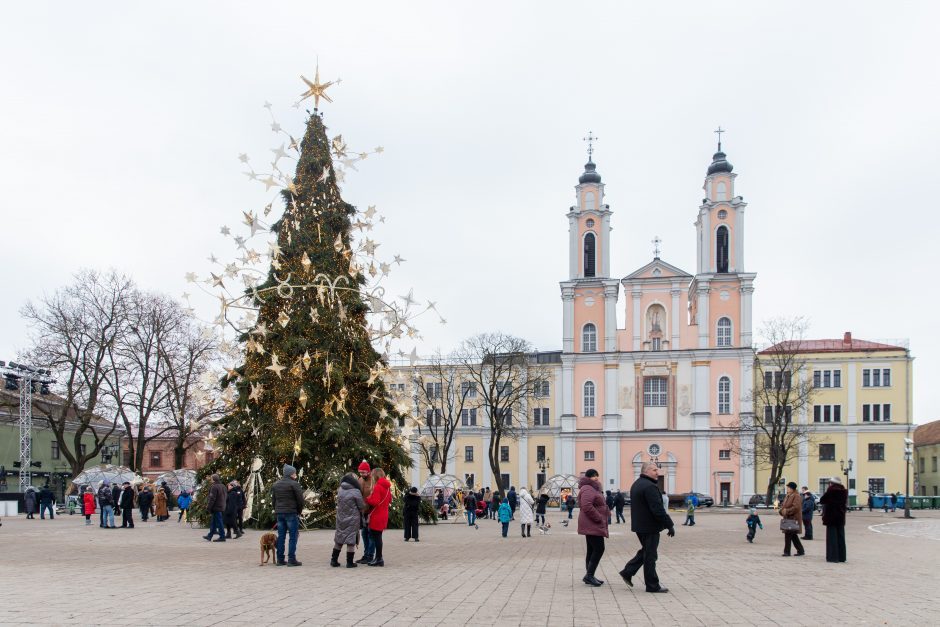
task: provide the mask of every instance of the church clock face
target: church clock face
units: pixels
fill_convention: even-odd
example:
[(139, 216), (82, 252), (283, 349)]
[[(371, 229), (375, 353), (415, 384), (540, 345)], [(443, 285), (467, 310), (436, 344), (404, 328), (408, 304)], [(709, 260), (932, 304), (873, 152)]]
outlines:
[(729, 300), (730, 296), (729, 292), (726, 290), (722, 290), (719, 294), (719, 296), (720, 300), (725, 301)]
[(661, 451), (660, 445), (656, 443), (651, 443), (648, 448), (648, 452), (651, 457), (655, 457), (659, 455)]

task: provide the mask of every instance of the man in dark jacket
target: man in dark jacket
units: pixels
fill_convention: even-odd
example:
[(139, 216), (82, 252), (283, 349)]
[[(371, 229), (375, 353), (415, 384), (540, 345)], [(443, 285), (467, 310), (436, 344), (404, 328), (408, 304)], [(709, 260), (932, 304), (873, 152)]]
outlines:
[(154, 496), (152, 492), (150, 491), (149, 486), (145, 486), (138, 496), (138, 506), (141, 516), (142, 522), (147, 522), (150, 514)]
[(514, 486), (511, 486), (509, 491), (507, 495), (508, 501), (512, 514), (512, 519), (514, 519), (514, 514), (516, 510), (518, 503), (518, 499), (516, 491)]
[(623, 511), (625, 506), (625, 499), (623, 493), (618, 489), (614, 496), (614, 505), (616, 516), (616, 525), (623, 521), (625, 524), (625, 519), (623, 515)]
[(414, 538), (415, 542), (419, 541), (418, 533), (419, 521), (419, 509), (421, 502), (421, 498), (416, 487), (412, 487), (408, 493), (404, 496), (403, 516), (404, 528), (404, 540), (407, 541), (411, 538)]
[(659, 534), (664, 529), (668, 529), (667, 535), (672, 538), (675, 534), (674, 523), (663, 507), (662, 495), (658, 486), (659, 468), (654, 462), (645, 462), (641, 469), (641, 475), (631, 487), (631, 529), (638, 537), (641, 547), (636, 554), (619, 573), (629, 587), (633, 587), (632, 577), (643, 567), (646, 592), (665, 593), (668, 589), (661, 586), (655, 569), (658, 556)]
[(134, 492), (133, 488), (129, 482), (125, 481), (123, 484), (123, 488), (120, 494), (119, 503), (119, 507), (121, 511), (122, 519), (122, 528), (134, 528), (133, 512), (134, 504)]
[(238, 531), (237, 536), (244, 535), (243, 517), (245, 509), (247, 505), (247, 500), (242, 488), (237, 480), (233, 480), (232, 483), (234, 487), (230, 491), (229, 495), (236, 495), (238, 500), (238, 508), (236, 522)]
[(211, 516), (211, 523), (208, 535), (203, 537), (208, 541), (212, 541), (213, 534), (217, 532), (218, 538), (214, 542), (225, 542), (225, 533), (223, 521), (223, 513), (226, 507), (227, 493), (225, 486), (222, 484), (220, 475), (216, 473), (211, 476), (211, 483), (208, 496), (207, 509)]
[(112, 501), (114, 508), (114, 515), (116, 516), (120, 514), (120, 500), (122, 489), (121, 485), (115, 482), (111, 485)]
[(800, 539), (807, 540), (813, 540), (813, 532), (812, 519), (816, 504), (815, 498), (805, 485), (802, 489), (802, 498), (801, 511), (804, 530), (804, 536)]
[(54, 494), (48, 485), (44, 485), (39, 493), (40, 515), (40, 519), (45, 519), (45, 513), (48, 508), (50, 519), (54, 519)]
[[(288, 464), (284, 464), (282, 478), (273, 485), (273, 505), (277, 520), (278, 534), (276, 548), (276, 565), (299, 566), (303, 564), (296, 559), (296, 551), (299, 521), (299, 516), (303, 509), (304, 499), (302, 490), (297, 478), (296, 468)], [(289, 533), (287, 560), (285, 562), (285, 538)]]
[(476, 495), (471, 491), (464, 497), (463, 502), (468, 522), (468, 526), (474, 526), (476, 518), (476, 508), (477, 502)]

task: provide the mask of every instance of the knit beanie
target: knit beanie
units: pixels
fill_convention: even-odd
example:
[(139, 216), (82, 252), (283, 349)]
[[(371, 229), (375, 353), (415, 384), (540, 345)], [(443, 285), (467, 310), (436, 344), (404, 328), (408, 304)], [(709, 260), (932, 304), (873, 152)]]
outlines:
[(297, 472), (295, 468), (289, 464), (285, 464), (283, 468), (283, 477), (287, 478), (293, 476)]
[(369, 464), (366, 460), (363, 460), (358, 467), (359, 472), (370, 472), (371, 468)]

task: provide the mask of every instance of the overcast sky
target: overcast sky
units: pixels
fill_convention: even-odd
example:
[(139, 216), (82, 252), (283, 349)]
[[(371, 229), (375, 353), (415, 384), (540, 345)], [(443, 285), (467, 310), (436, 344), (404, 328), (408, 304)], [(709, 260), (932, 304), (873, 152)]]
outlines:
[(391, 290), (434, 300), (448, 323), (423, 322), (419, 353), (451, 349), (465, 336), (496, 329), (524, 336), (542, 350), (561, 348), (561, 307), (558, 284), (567, 271), (567, 210), (586, 157), (583, 137), (591, 129), (598, 137), (595, 156), (613, 213), (612, 275), (622, 277), (651, 260), (653, 236), (663, 238), (663, 259), (694, 273), (695, 219), (718, 125), (728, 129), (723, 145), (738, 175), (736, 191), (747, 200), (746, 270), (757, 272), (754, 319), (806, 314), (813, 337), (908, 338), (915, 361), (914, 420), (921, 423), (940, 418), (940, 337), (935, 322), (940, 230), (940, 73), (940, 6), (936, 3), (742, 3), (504, 2), (307, 2), (16, 3), (6, 6), (0, 30), (0, 256), (4, 263), (4, 305), (0, 312), (0, 359), (8, 359), (27, 342), (18, 310), (25, 302), (66, 283), (78, 268), (117, 268), (134, 276), (141, 286), (178, 296), (187, 289), (185, 272), (208, 273), (208, 254), (235, 257), (219, 227), (236, 227), (242, 211), (261, 209), (269, 196), (242, 175), (241, 151), (264, 165), (280, 141), (271, 131), (265, 100), (286, 129), (302, 135), (304, 111), (291, 108), (319, 59), (322, 79), (343, 78), (323, 108), (331, 133), (342, 133), (352, 148), (386, 147), (384, 155), (364, 161), (343, 187), (344, 198), (360, 206), (375, 204), (388, 221), (375, 231), (381, 257), (401, 254), (408, 261), (389, 276)]

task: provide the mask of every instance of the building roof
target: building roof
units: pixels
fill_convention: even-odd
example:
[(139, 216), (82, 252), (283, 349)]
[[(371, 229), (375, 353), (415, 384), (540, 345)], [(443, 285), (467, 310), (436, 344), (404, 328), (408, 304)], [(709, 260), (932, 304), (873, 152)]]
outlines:
[(917, 427), (914, 432), (913, 438), (915, 446), (925, 446), (940, 443), (940, 420), (937, 420)]
[(601, 175), (596, 170), (596, 165), (590, 160), (585, 165), (585, 171), (579, 178), (579, 184), (592, 183), (601, 183)]
[(761, 354), (789, 352), (804, 353), (831, 352), (859, 352), (882, 351), (905, 351), (905, 347), (857, 339), (853, 338), (851, 332), (845, 332), (843, 339), (827, 339), (793, 340), (781, 342), (759, 352)]

